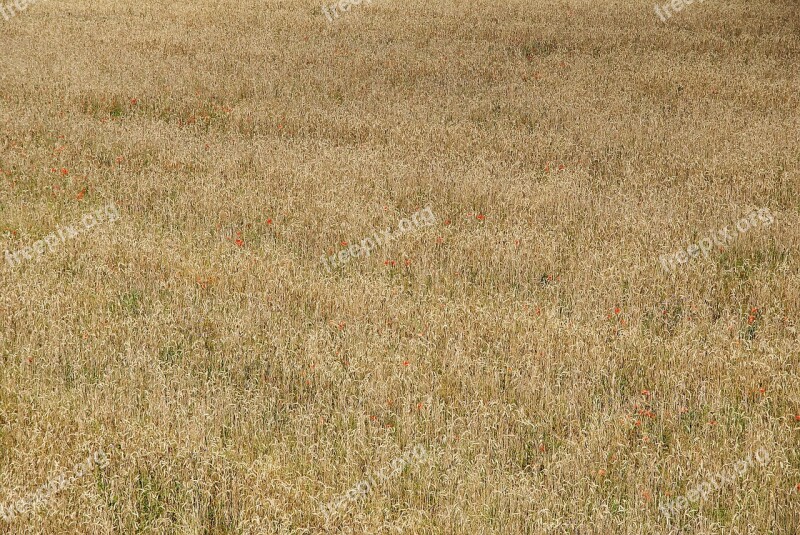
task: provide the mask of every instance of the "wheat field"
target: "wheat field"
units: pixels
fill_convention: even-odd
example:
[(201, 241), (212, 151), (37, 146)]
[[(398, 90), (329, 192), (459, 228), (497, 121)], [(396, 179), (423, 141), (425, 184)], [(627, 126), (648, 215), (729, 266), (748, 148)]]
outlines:
[(799, 534), (800, 530), (800, 259), (800, 7), (796, 0), (698, 0), (661, 18), (651, 2), (374, 0), (347, 7), (302, 0), (113, 1), (40, 0), (21, 9), (6, 0), (0, 18), (0, 400), (0, 533), (63, 534)]

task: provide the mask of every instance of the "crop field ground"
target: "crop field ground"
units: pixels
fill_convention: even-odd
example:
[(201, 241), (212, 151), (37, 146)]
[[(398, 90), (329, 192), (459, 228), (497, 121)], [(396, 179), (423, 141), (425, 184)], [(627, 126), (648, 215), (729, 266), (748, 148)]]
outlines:
[[(754, 534), (800, 534), (800, 4), (795, 0), (695, 0), (662, 21), (651, 2), (515, 0), (365, 0), (327, 18), (321, 2), (306, 0), (39, 0), (0, 23), (0, 307), (0, 534)], [(368, 245), (388, 228), (393, 239)]]

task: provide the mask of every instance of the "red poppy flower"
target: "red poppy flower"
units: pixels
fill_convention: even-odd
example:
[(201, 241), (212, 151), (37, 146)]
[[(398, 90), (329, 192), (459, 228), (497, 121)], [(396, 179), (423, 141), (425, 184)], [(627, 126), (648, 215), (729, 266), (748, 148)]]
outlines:
[(138, 99), (134, 98), (132, 98), (131, 97), (130, 102), (132, 105), (136, 105), (138, 103)]
[(481, 221), (485, 220), (485, 215), (481, 214), (477, 214), (479, 215), (476, 215), (476, 219), (481, 220)]

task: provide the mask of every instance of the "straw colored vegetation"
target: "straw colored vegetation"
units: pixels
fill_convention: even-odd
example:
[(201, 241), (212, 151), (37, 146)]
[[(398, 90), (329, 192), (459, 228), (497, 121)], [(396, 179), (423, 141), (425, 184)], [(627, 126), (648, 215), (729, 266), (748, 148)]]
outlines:
[[(17, 266), (0, 269), (0, 506), (7, 507), (101, 451), (108, 455), (30, 513), (0, 524), (0, 533), (409, 534), (683, 533), (797, 534), (800, 528), (800, 347), (798, 343), (800, 211), (800, 19), (795, 0), (697, 1), (663, 23), (648, 2), (375, 0), (329, 23), (317, 1), (216, 1), (42, 0), (0, 25), (0, 252), (19, 250), (113, 202), (120, 217)], [(744, 232), (729, 246), (665, 272), (658, 261), (764, 206), (775, 216), (774, 224)], [(437, 220), (329, 272), (320, 261), (428, 206)], [(684, 495), (714, 474), (727, 471), (762, 447), (770, 457), (667, 521), (658, 506)], [(418, 446), (427, 453), (325, 521), (320, 509)]]

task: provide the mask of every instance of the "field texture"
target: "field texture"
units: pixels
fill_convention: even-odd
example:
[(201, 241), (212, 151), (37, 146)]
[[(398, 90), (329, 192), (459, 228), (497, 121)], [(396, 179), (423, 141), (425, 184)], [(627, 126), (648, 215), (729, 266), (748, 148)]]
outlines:
[(752, 534), (800, 534), (800, 9), (797, 0), (680, 0), (656, 7), (650, 2), (377, 0), (333, 6), (305, 0), (44, 0), (22, 7), (0, 0), (0, 446), (0, 533), (19, 534)]

